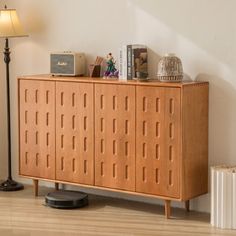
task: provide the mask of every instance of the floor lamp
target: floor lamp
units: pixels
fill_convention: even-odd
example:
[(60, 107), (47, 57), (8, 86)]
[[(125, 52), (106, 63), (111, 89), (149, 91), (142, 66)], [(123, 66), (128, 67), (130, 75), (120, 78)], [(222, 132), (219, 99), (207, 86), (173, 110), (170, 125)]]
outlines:
[(24, 31), (19, 20), (15, 9), (8, 9), (5, 5), (5, 9), (1, 10), (0, 11), (0, 36), (1, 38), (5, 38), (5, 42), (4, 61), (6, 65), (6, 85), (7, 93), (6, 91), (7, 96), (6, 101), (7, 99), (7, 120), (8, 148), (8, 176), (7, 180), (0, 184), (0, 191), (13, 191), (20, 190), (24, 188), (22, 184), (18, 183), (12, 179), (11, 152), (11, 140), (10, 107), (10, 88), (9, 67), (10, 59), (9, 38), (10, 38), (27, 36)]

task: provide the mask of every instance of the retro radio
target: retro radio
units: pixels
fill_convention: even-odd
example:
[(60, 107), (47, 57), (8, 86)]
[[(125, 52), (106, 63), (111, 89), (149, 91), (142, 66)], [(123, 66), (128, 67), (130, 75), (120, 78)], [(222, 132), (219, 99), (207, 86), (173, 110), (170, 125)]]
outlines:
[(83, 53), (69, 52), (63, 52), (61, 53), (51, 53), (50, 58), (50, 72), (52, 75), (71, 76), (81, 76), (85, 74), (85, 56)]

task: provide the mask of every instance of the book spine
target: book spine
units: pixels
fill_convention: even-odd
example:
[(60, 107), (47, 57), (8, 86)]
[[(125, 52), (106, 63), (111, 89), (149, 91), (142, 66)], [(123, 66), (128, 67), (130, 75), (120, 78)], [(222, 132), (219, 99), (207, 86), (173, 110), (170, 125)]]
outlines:
[(135, 75), (135, 64), (134, 51), (135, 50), (132, 45), (132, 60), (131, 64), (132, 74), (132, 79), (134, 79)]
[(122, 62), (123, 66), (123, 79), (126, 80), (127, 80), (127, 46), (126, 45), (122, 47), (122, 58), (123, 64)]
[(123, 79), (124, 75), (123, 74), (123, 49), (121, 49), (123, 48), (119, 49), (119, 79)]
[(128, 80), (132, 80), (132, 45), (127, 45), (127, 78)]

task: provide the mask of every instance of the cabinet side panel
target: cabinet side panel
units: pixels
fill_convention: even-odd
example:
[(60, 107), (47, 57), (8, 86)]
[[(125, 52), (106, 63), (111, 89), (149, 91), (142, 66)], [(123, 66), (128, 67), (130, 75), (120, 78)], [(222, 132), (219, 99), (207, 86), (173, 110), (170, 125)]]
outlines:
[(20, 80), (19, 83), (19, 109), (20, 149), (20, 174), (35, 177), (50, 179), (55, 179), (55, 83), (53, 82), (27, 80)]
[(56, 178), (57, 180), (94, 185), (94, 136), (93, 101), (93, 84), (84, 83), (62, 82), (56, 82), (56, 133), (57, 131), (56, 140)]
[(184, 86), (182, 90), (182, 124), (183, 128), (182, 151), (183, 156), (182, 185), (182, 200), (190, 199), (197, 196), (208, 192), (208, 102), (208, 93), (209, 87), (207, 83), (200, 85)]
[(180, 188), (180, 125), (180, 88), (151, 87), (137, 86), (136, 99), (136, 182), (136, 191), (139, 192), (179, 198)]
[(135, 86), (99, 84), (95, 84), (95, 89), (95, 184), (99, 186), (134, 191), (135, 189)]

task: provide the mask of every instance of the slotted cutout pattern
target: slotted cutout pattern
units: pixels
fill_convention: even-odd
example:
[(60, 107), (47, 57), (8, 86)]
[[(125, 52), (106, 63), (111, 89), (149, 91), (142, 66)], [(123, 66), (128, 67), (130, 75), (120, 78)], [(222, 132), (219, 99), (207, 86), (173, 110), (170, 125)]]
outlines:
[(19, 87), (20, 111), (19, 113), (20, 119), (19, 123), (20, 129), (20, 172), (22, 175), (31, 176), (48, 179), (55, 179), (55, 82), (27, 80), (19, 80)]
[[(57, 161), (56, 174), (56, 179), (58, 180), (86, 184), (94, 184), (94, 178), (93, 141), (93, 85), (85, 83), (78, 83), (56, 82), (56, 100), (61, 101), (56, 104), (56, 108), (56, 126), (57, 133), (56, 140), (57, 158), (63, 157), (63, 168), (61, 168), (60, 161)], [(62, 136), (64, 140), (60, 140)]]
[(49, 124), (49, 112), (47, 112), (46, 115), (46, 126), (50, 125)]
[(179, 197), (180, 192), (179, 181), (180, 178), (179, 171), (180, 141), (180, 89), (176, 88), (162, 88), (137, 86), (136, 95), (136, 144), (136, 191), (144, 193), (164, 195), (164, 196)]
[(29, 123), (28, 122), (28, 111), (25, 111), (25, 124)]
[(50, 103), (49, 102), (49, 90), (47, 90), (46, 93), (46, 104)]
[(129, 168), (127, 164), (125, 167), (125, 178), (128, 179), (129, 177)]
[(135, 190), (135, 86), (109, 85), (96, 84), (95, 87), (95, 144), (95, 183), (97, 186), (110, 187), (127, 190)]
[(29, 164), (28, 163), (28, 152), (25, 152), (25, 165)]
[(37, 111), (35, 114), (35, 124), (38, 125), (38, 117), (39, 113)]
[(125, 134), (128, 135), (129, 133), (129, 121), (127, 119), (125, 122)]

